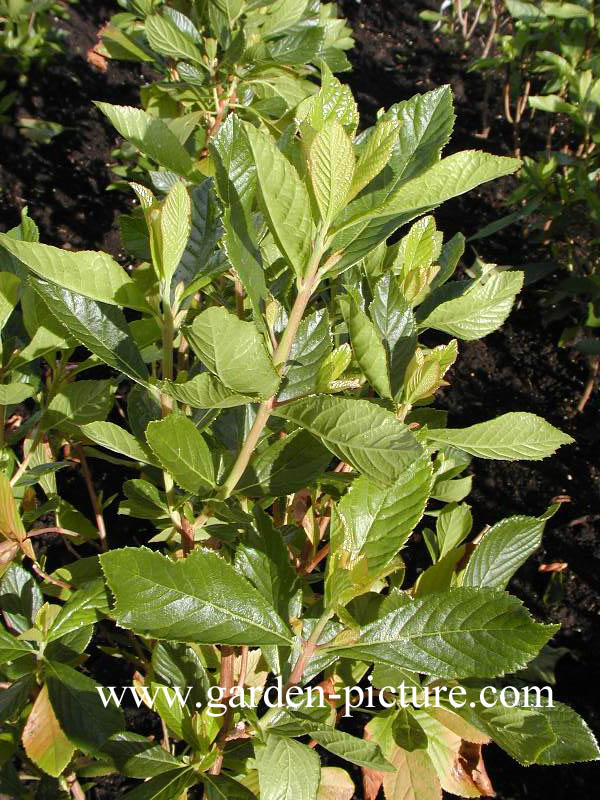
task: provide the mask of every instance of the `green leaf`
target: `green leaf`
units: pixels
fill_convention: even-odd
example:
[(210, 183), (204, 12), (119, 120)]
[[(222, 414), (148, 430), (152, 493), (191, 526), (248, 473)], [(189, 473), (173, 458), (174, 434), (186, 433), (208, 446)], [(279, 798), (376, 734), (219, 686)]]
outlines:
[(5, 664), (8, 662), (27, 656), (32, 655), (33, 651), (29, 643), (19, 639), (4, 629), (4, 627), (0, 627), (0, 664)]
[(0, 272), (0, 329), (3, 328), (17, 303), (21, 286), (21, 281), (19, 277), (8, 272)]
[(398, 140), (398, 125), (396, 119), (381, 120), (371, 133), (366, 145), (361, 153), (355, 170), (349, 194), (352, 198), (360, 193), (387, 165)]
[(183, 182), (178, 180), (173, 185), (169, 191), (160, 211), (161, 251), (161, 265), (163, 279), (168, 287), (185, 252), (191, 232), (191, 224), (192, 208), (189, 194)]
[(372, 320), (386, 348), (389, 362), (390, 379), (393, 396), (397, 399), (402, 391), (406, 368), (414, 354), (417, 344), (417, 327), (412, 310), (402, 294), (396, 279), (392, 273), (388, 272), (376, 284), (373, 301), (369, 309)]
[(94, 422), (81, 426), (81, 430), (85, 437), (106, 448), (140, 462), (157, 466), (159, 465), (152, 452), (127, 431), (114, 423), (106, 422)]
[(320, 780), (320, 761), (318, 755), (308, 747), (292, 739), (285, 738), (272, 734), (267, 734), (265, 745), (255, 744), (255, 753), (259, 779), (261, 800), (315, 800)]
[(86, 380), (81, 380), (67, 385), (57, 394), (51, 400), (40, 424), (40, 430), (47, 431), (53, 428), (65, 427), (69, 432), (86, 423), (105, 419), (112, 407), (114, 398), (113, 381), (109, 380), (100, 381)]
[(28, 703), (30, 694), (34, 684), (33, 676), (25, 675), (0, 692), (0, 714), (5, 723), (15, 721)]
[(207, 644), (286, 645), (292, 641), (291, 632), (258, 592), (226, 562), (214, 553), (197, 549), (185, 560), (175, 563), (166, 557), (143, 548), (125, 548), (105, 554), (100, 557), (108, 584), (116, 599), (115, 616), (118, 624), (154, 638)]
[(103, 613), (108, 613), (108, 600), (104, 582), (99, 578), (88, 583), (73, 593), (67, 602), (61, 608), (50, 628), (47, 638), (48, 642), (54, 642), (81, 628), (96, 623)]
[(289, 618), (289, 605), (299, 586), (298, 577), (291, 563), (287, 547), (280, 531), (273, 526), (272, 518), (259, 509), (255, 508), (256, 529), (252, 529), (245, 533), (236, 551), (235, 564), (237, 571), (251, 583), (277, 612), (282, 619)]
[(353, 138), (356, 132), (359, 122), (359, 115), (357, 106), (349, 86), (342, 84), (332, 73), (327, 64), (321, 64), (321, 88), (319, 92), (303, 101), (296, 109), (296, 123), (306, 120), (315, 131), (319, 131), (327, 121), (335, 119), (340, 122), (348, 134)]
[(6, 384), (0, 384), (0, 406), (4, 406), (15, 405), (21, 403), (25, 400), (32, 397), (36, 394), (35, 387), (30, 384), (17, 382)]
[(120, 134), (135, 146), (145, 155), (151, 158), (167, 169), (183, 176), (189, 175), (193, 169), (193, 161), (187, 151), (164, 121), (147, 113), (141, 109), (125, 106), (113, 105), (108, 103), (96, 102), (98, 107), (107, 117)]
[(113, 305), (121, 305), (145, 311), (149, 310), (146, 300), (124, 269), (117, 264), (110, 255), (102, 252), (87, 251), (73, 252), (35, 242), (17, 241), (6, 234), (0, 233), (0, 244), (38, 276), (58, 286), (92, 299)]
[(338, 297), (339, 303), (347, 326), (354, 355), (369, 382), (380, 396), (391, 399), (392, 393), (386, 351), (375, 326), (362, 310), (352, 295)]
[(164, 15), (153, 14), (145, 18), (144, 28), (150, 47), (157, 52), (169, 58), (205, 67), (201, 51), (194, 43), (190, 37), (186, 36), (168, 16)]
[(0, 580), (0, 608), (6, 621), (11, 628), (21, 634), (32, 626), (36, 615), (43, 603), (43, 596), (33, 576), (23, 567), (13, 563)]
[(332, 350), (332, 340), (327, 309), (319, 309), (302, 320), (290, 352), (281, 388), (278, 394), (278, 403), (315, 393), (318, 389), (320, 368)]
[(428, 738), (426, 733), (412, 712), (410, 708), (400, 707), (397, 712), (393, 721), (392, 728), (394, 740), (405, 751), (410, 752), (427, 748)]
[(379, 212), (380, 216), (397, 215), (410, 211), (433, 208), (452, 198), (472, 190), (481, 184), (515, 172), (522, 165), (519, 159), (494, 156), (483, 152), (466, 150), (449, 156), (431, 166), (422, 174), (403, 183), (401, 187), (391, 195)]
[(470, 557), (463, 578), (463, 586), (498, 588), (505, 589), (510, 579), (519, 568), (540, 546), (546, 522), (556, 508), (554, 505), (542, 517), (516, 516), (505, 519), (493, 526), (486, 532)]
[(102, 748), (102, 753), (108, 755), (114, 763), (119, 773), (127, 777), (139, 778), (143, 779), (155, 776), (181, 766), (180, 762), (163, 747), (136, 733), (122, 731), (111, 736), (104, 744)]
[[(262, 260), (250, 211), (257, 187), (256, 169), (253, 154), (238, 118), (231, 114), (210, 144), (210, 149), (215, 165), (218, 190), (225, 207), (224, 224), (226, 235), (224, 242), (224, 248), (230, 262), (237, 273), (252, 305), (255, 321), (263, 321), (262, 302), (268, 295), (263, 268)], [(264, 334), (268, 333), (264, 325)]]
[(298, 23), (305, 13), (305, 6), (295, 0), (276, 0), (270, 4), (262, 2), (262, 5), (270, 5), (266, 15), (261, 31), (263, 37), (270, 38), (282, 33), (288, 29), (293, 27)]
[(49, 661), (46, 666), (46, 683), (50, 702), (61, 728), (75, 746), (89, 754), (97, 753), (109, 737), (124, 728), (124, 720), (122, 711), (112, 704), (104, 706), (97, 690), (98, 683), (67, 665)]
[(454, 273), (460, 259), (464, 253), (466, 240), (462, 233), (457, 233), (454, 237), (444, 244), (439, 259), (440, 270), (434, 278), (430, 285), (434, 289), (444, 284)]
[(568, 706), (554, 701), (552, 706), (544, 706), (535, 709), (544, 716), (556, 738), (556, 742), (543, 750), (534, 763), (546, 765), (573, 763), (600, 760), (600, 750), (595, 737), (584, 720)]
[(279, 249), (299, 279), (304, 278), (312, 250), (313, 228), (308, 192), (293, 166), (280, 151), (274, 140), (247, 123), (242, 123), (254, 157), (262, 206), (269, 229)]
[(256, 401), (256, 397), (254, 398), (234, 393), (229, 389), (217, 378), (209, 373), (204, 372), (184, 383), (176, 383), (169, 381), (162, 381), (159, 385), (161, 391), (179, 401), (195, 408), (208, 409), (225, 409), (247, 404)]
[[(406, 468), (396, 482), (388, 487), (382, 488), (364, 476), (354, 481), (351, 488), (338, 504), (338, 510), (344, 524), (345, 531), (343, 548), (350, 556), (352, 562), (364, 557), (367, 562), (369, 573), (375, 574), (388, 564), (406, 543), (412, 531), (422, 517), (429, 495), (433, 479), (431, 461), (421, 457)], [(332, 536), (332, 551), (337, 552)]]
[(255, 800), (256, 795), (239, 782), (225, 775), (213, 776), (205, 772), (202, 777), (205, 788), (206, 800)]
[(394, 771), (392, 765), (384, 758), (378, 745), (372, 742), (355, 737), (339, 730), (332, 729), (313, 730), (309, 733), (317, 743), (336, 756), (359, 766), (380, 771)]
[(331, 222), (343, 208), (350, 190), (354, 173), (355, 157), (352, 143), (348, 135), (340, 123), (335, 119), (327, 122), (312, 140), (308, 155), (308, 166), (314, 195), (323, 220), (327, 224)]
[(47, 687), (43, 686), (35, 701), (22, 733), (22, 741), (26, 752), (31, 761), (48, 774), (57, 777), (61, 774), (72, 758), (75, 748), (62, 730), (56, 717), (49, 700)]
[(324, 444), (339, 458), (347, 462), (378, 484), (389, 485), (397, 480), (409, 464), (416, 460), (422, 452), (421, 446), (403, 423), (399, 422), (393, 414), (368, 401), (326, 396), (317, 396), (295, 401), (274, 409), (273, 413), (295, 423), (321, 438)]
[(222, 307), (210, 307), (197, 316), (191, 326), (185, 329), (187, 338), (198, 356), (206, 367), (221, 380), (223, 384), (234, 392), (244, 395), (253, 394), (266, 398), (274, 394), (279, 383), (279, 376), (274, 367), (263, 338), (253, 323), (242, 321)]
[(68, 335), (74, 338), (109, 365), (122, 372), (134, 380), (142, 383), (148, 380), (148, 371), (140, 352), (132, 336), (124, 315), (120, 309), (75, 293), (54, 284), (31, 279), (30, 284), (42, 299)]
[(498, 460), (540, 460), (551, 455), (562, 445), (572, 443), (573, 439), (534, 414), (523, 412), (510, 412), (492, 420), (465, 428), (452, 430), (442, 429), (428, 430), (427, 435), (428, 439), (434, 442), (453, 446), (477, 457)]
[(273, 496), (277, 497), (294, 493), (311, 485), (327, 468), (331, 460), (331, 453), (321, 442), (304, 429), (278, 440), (265, 449), (254, 455), (236, 488), (236, 492), (249, 497)]
[(214, 267), (215, 248), (222, 236), (224, 231), (221, 219), (221, 211), (214, 190), (214, 184), (212, 179), (206, 179), (198, 186), (193, 189), (191, 195), (191, 230), (187, 243), (173, 277), (171, 286), (176, 287), (182, 282), (187, 287), (195, 280), (212, 272)]
[(525, 666), (557, 630), (559, 626), (534, 623), (523, 604), (514, 596), (487, 589), (456, 588), (413, 600), (404, 594), (399, 608), (361, 629), (360, 640), (355, 644), (333, 645), (332, 649), (340, 656), (374, 662), (396, 665), (409, 670), (444, 677), (457, 678), (471, 676), (492, 677), (512, 672)]
[(459, 505), (452, 503), (442, 509), (439, 514), (436, 521), (436, 531), (439, 547), (439, 558), (442, 558), (464, 541), (470, 532), (472, 527), (473, 521), (469, 505), (463, 504)]
[(191, 767), (188, 766), (168, 771), (154, 777), (123, 795), (123, 800), (176, 800), (181, 797), (185, 790), (197, 784), (199, 777)]
[(544, 717), (543, 708), (505, 707), (496, 695), (495, 699), (488, 690), (485, 694), (487, 707), (481, 704), (480, 690), (467, 689), (463, 696), (465, 703), (459, 707), (449, 707), (453, 712), (484, 733), (522, 765), (529, 765), (537, 762), (542, 752), (556, 743), (557, 739), (548, 720)]
[(501, 326), (508, 316), (513, 306), (515, 298), (522, 288), (524, 273), (515, 271), (506, 271), (502, 272), (493, 272), (484, 282), (476, 281), (462, 296), (440, 303), (421, 323), (422, 328), (432, 328), (443, 331), (464, 340), (470, 340), (482, 338)]
[(214, 467), (209, 449), (202, 436), (192, 421), (182, 414), (174, 413), (161, 420), (152, 422), (147, 426), (146, 437), (149, 445), (165, 470), (171, 474), (176, 482), (188, 492), (195, 493), (205, 490), (209, 486), (214, 486)]

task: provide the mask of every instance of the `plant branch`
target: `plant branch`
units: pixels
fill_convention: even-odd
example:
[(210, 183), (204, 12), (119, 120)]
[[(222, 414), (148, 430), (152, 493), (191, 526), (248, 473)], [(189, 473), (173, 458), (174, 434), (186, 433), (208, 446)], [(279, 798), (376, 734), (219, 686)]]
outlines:
[(312, 659), (317, 648), (319, 640), (327, 624), (333, 615), (333, 611), (327, 609), (317, 622), (310, 637), (304, 644), (303, 648), (289, 677), (284, 687), (284, 692), (292, 686), (294, 686), (301, 682), (304, 672)]
[[(276, 369), (282, 370), (287, 361), (305, 311), (314, 291), (321, 258), (325, 250), (325, 234), (322, 230), (317, 234), (311, 259), (308, 266), (306, 279), (301, 283), (285, 330), (273, 355), (273, 363)], [(221, 487), (219, 495), (222, 499), (228, 498), (241, 478), (259, 441), (276, 401), (276, 394), (269, 399), (262, 403), (259, 408), (252, 427), (227, 478)]]
[(98, 530), (101, 548), (104, 553), (107, 549), (107, 540), (106, 529), (103, 516), (102, 508), (94, 486), (92, 477), (86, 457), (82, 447), (79, 444), (76, 448), (79, 458), (91, 503), (93, 508), (96, 524)]

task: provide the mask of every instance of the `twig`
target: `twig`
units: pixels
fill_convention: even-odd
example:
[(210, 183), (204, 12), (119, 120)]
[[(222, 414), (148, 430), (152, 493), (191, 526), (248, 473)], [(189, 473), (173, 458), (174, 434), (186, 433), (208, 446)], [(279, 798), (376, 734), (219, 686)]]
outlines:
[(599, 359), (595, 359), (589, 361), (589, 377), (577, 407), (577, 413), (582, 413), (592, 394), (594, 389), (598, 373), (599, 365)]
[(66, 781), (72, 796), (76, 800), (86, 800), (85, 794), (81, 786), (78, 781), (76, 774), (73, 772), (66, 777)]
[(93, 480), (85, 454), (81, 445), (76, 448), (82, 469), (88, 492), (94, 513), (96, 524), (98, 530), (101, 548), (104, 553), (107, 549), (107, 542), (106, 529), (101, 506), (93, 484)]
[(32, 562), (32, 567), (35, 573), (44, 580), (46, 580), (52, 584), (65, 589), (69, 590), (72, 588), (71, 584), (62, 581), (58, 579), (53, 578), (44, 571), (41, 568), (37, 562)]
[(53, 533), (71, 537), (77, 537), (81, 535), (76, 532), (66, 529), (59, 527), (46, 527), (29, 530), (26, 535), (28, 539), (39, 535)]
[(234, 668), (235, 656), (233, 648), (223, 645), (221, 649), (220, 680), (220, 686), (222, 690), (223, 699), (227, 699), (227, 710), (223, 717), (221, 729), (216, 742), (219, 753), (216, 760), (209, 770), (209, 774), (215, 775), (219, 775), (222, 768), (224, 757), (224, 749), (233, 716), (233, 709), (229, 703), (234, 682)]
[(243, 645), (241, 649), (241, 655), (240, 670), (237, 685), (238, 688), (243, 688), (247, 672), (248, 663), (248, 659), (249, 649), (247, 645)]

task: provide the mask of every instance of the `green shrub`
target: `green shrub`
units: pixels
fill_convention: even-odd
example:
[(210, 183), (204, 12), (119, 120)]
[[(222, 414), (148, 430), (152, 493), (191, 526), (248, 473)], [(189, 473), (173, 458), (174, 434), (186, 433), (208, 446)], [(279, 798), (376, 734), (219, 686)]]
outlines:
[[(478, 686), (513, 684), (553, 636), (558, 626), (539, 624), (506, 588), (512, 574), (540, 544), (545, 522), (555, 510), (498, 521), (472, 542), (466, 468), (472, 458), (541, 460), (572, 440), (534, 414), (512, 413), (460, 429), (447, 428), (446, 414), (431, 405), (458, 353), (458, 340), (478, 339), (502, 325), (522, 285), (523, 273), (481, 264), (471, 280), (450, 280), (465, 246), (460, 233), (445, 243), (429, 213), (444, 201), (517, 169), (519, 161), (470, 151), (440, 158), (455, 121), (448, 87), (396, 104), (358, 137), (358, 111), (351, 93), (325, 69), (323, 87), (300, 103), (280, 139), (233, 113), (209, 141), (214, 177), (205, 177), (169, 125), (133, 108), (101, 107), (143, 154), (173, 176), (168, 191), (157, 196), (134, 184), (142, 212), (124, 222), (125, 245), (143, 261), (129, 273), (104, 253), (69, 252), (38, 243), (31, 220), (1, 238), (6, 327), (2, 337), (6, 404), (11, 413), (14, 387), (28, 384), (29, 417), (6, 444), (0, 486), (4, 573), (0, 596), (6, 624), (0, 628), (4, 764), (0, 791), (23, 797), (28, 778), (77, 797), (101, 775), (113, 772), (145, 781), (124, 796), (133, 800), (178, 798), (200, 783), (207, 798), (351, 798), (356, 790), (348, 771), (320, 762), (331, 754), (365, 770), (365, 780), (388, 796), (488, 795), (489, 783), (479, 760), (481, 745), (492, 739), (523, 764), (549, 764), (596, 759), (599, 750), (584, 722), (562, 703), (531, 708), (519, 691), (513, 708), (488, 708), (480, 702)], [(95, 625), (110, 632), (114, 645), (103, 650), (129, 665), (141, 697), (153, 697), (163, 725), (162, 744), (126, 729), (120, 710), (103, 702), (85, 663)], [(113, 548), (114, 534), (103, 523), (104, 498), (95, 494), (87, 462), (99, 459), (126, 468), (118, 511), (156, 529), (148, 547)], [(348, 731), (340, 721), (346, 687), (403, 685), (417, 693), (407, 708), (387, 694)], [(79, 460), (94, 498), (97, 532), (78, 510), (61, 505), (53, 473)], [(85, 554), (49, 574), (35, 547), (35, 518), (55, 511), (55, 533)], [(257, 687), (258, 695), (277, 678), (297, 695), (284, 708), (238, 707), (236, 687)], [(422, 530), (432, 563), (416, 580), (405, 575), (402, 551), (425, 514), (433, 526)], [(163, 698), (160, 686), (192, 687), (191, 701), (183, 707)], [(320, 684), (332, 703), (310, 706), (305, 687)], [(33, 380), (23, 371), (23, 353), (45, 357)], [(419, 708), (424, 693), (437, 687), (443, 708)], [(462, 692), (469, 702), (459, 711), (450, 705), (449, 690)], [(127, 406), (109, 420), (117, 387)], [(94, 378), (97, 365), (112, 367), (114, 378)], [(20, 467), (10, 445), (25, 437)], [(388, 237), (412, 222), (404, 237), (389, 247)], [(222, 717), (207, 701), (222, 693)]]

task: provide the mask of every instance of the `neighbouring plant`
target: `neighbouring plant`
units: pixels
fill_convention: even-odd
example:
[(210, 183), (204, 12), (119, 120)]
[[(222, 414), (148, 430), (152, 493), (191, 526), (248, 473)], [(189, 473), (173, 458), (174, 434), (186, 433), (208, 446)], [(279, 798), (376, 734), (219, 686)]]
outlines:
[[(481, 230), (474, 238), (479, 239), (496, 233), (508, 224), (521, 223), (530, 243), (547, 246), (551, 261), (572, 273), (544, 295), (545, 319), (565, 319), (566, 326), (560, 340), (589, 357), (590, 377), (579, 404), (579, 410), (583, 409), (595, 383), (600, 352), (600, 341), (594, 334), (600, 323), (600, 202), (598, 198), (600, 126), (600, 67), (597, 54), (600, 43), (600, 4), (592, 0), (579, 0), (567, 3), (506, 0), (494, 4), (494, 22), (488, 26), (486, 43), (480, 56), (469, 67), (486, 75), (486, 97), (489, 102), (492, 81), (502, 74), (505, 117), (513, 125), (515, 154), (521, 156), (521, 125), (528, 112), (530, 126), (536, 114), (545, 114), (546, 150), (525, 155), (518, 186), (505, 200), (512, 212)], [(489, 111), (488, 107), (484, 111), (483, 132), (489, 134)], [(582, 302), (588, 309), (581, 315)]]
[[(96, 53), (112, 58), (141, 62), (160, 75), (160, 79), (142, 86), (140, 94), (143, 109), (169, 126), (173, 136), (200, 160), (200, 167), (209, 175), (208, 146), (224, 118), (233, 110), (243, 119), (263, 123), (273, 132), (281, 132), (293, 119), (293, 109), (303, 100), (316, 92), (319, 86), (310, 78), (318, 78), (323, 62), (334, 73), (351, 68), (345, 53), (352, 45), (351, 30), (337, 14), (336, 3), (302, 2), (295, 0), (187, 0), (181, 2), (163, 2), (159, 0), (120, 0), (126, 11), (115, 15), (101, 31)], [(127, 144), (114, 152), (120, 163), (113, 166), (115, 174), (124, 178), (148, 181), (148, 172), (159, 190), (165, 190), (164, 176), (155, 175), (156, 159), (152, 153), (144, 153), (140, 161), (137, 149)]]
[[(472, 797), (491, 793), (480, 750), (492, 739), (523, 764), (550, 764), (597, 759), (597, 744), (583, 721), (563, 703), (531, 708), (517, 689), (514, 707), (486, 707), (478, 698), (481, 684), (518, 685), (553, 659), (546, 648), (558, 626), (537, 623), (506, 587), (512, 575), (539, 545), (546, 520), (554, 511), (502, 520), (469, 542), (473, 520), (465, 502), (471, 478), (461, 477), (471, 458), (541, 460), (572, 440), (533, 413), (512, 413), (456, 430), (432, 403), (458, 353), (458, 340), (479, 339), (503, 324), (522, 285), (523, 273), (480, 263), (473, 278), (450, 281), (465, 246), (460, 233), (444, 244), (430, 212), (442, 202), (516, 169), (520, 162), (469, 150), (441, 158), (455, 121), (448, 87), (399, 103), (381, 115), (376, 125), (357, 136), (359, 116), (351, 92), (330, 75), (320, 91), (301, 102), (280, 138), (232, 113), (209, 143), (215, 178), (205, 178), (166, 124), (141, 126), (137, 109), (102, 106), (138, 148), (177, 177), (160, 197), (134, 184), (142, 211), (123, 225), (125, 243), (143, 262), (129, 273), (104, 253), (65, 251), (38, 243), (30, 221), (0, 239), (8, 336), (2, 336), (6, 387), (18, 385), (19, 343), (30, 303), (61, 340), (44, 353), (44, 376), (28, 406), (21, 464), (7, 446), (0, 495), (4, 572), (0, 592), (4, 623), (0, 629), (2, 793), (24, 798), (33, 779), (54, 797), (66, 792), (79, 799), (99, 776), (113, 772), (143, 781), (125, 796), (131, 800), (175, 800), (199, 784), (206, 798), (322, 800), (353, 797), (357, 789), (348, 771), (328, 765), (329, 754), (363, 768), (363, 798), (439, 798), (441, 790)], [(95, 502), (100, 556), (81, 541), (92, 536), (76, 515), (62, 515), (53, 529), (78, 556), (48, 575), (36, 553), (34, 518), (61, 503), (51, 476), (76, 454), (83, 465), (98, 458), (125, 469), (119, 512), (154, 528), (151, 547), (112, 548), (114, 531), (104, 529), (101, 498)], [(103, 702), (86, 659), (94, 627), (109, 632), (114, 646), (103, 650), (130, 664), (132, 685), (162, 719), (162, 742), (126, 729), (120, 710)], [(344, 688), (403, 684), (415, 691), (412, 704), (401, 708), (396, 697), (349, 720), (340, 714)], [(417, 579), (406, 576), (401, 552), (425, 514), (433, 523), (422, 531), (432, 563)], [(254, 688), (258, 700), (278, 678), (295, 699), (284, 707), (240, 706), (240, 689)], [(188, 703), (170, 703), (162, 688), (191, 687)], [(447, 702), (449, 689), (463, 691), (469, 702), (458, 711)], [(422, 708), (423, 694), (437, 688), (443, 708)], [(328, 702), (311, 705), (309, 687), (319, 686)], [(108, 421), (117, 389), (126, 407)], [(215, 691), (222, 695), (222, 716), (208, 703)], [(412, 222), (402, 239), (388, 247), (390, 235)], [(103, 364), (102, 379), (81, 374)]]
[(68, 17), (68, 4), (73, 4), (77, 0), (65, 0), (61, 2), (57, 0), (0, 0), (0, 58), (3, 62), (2, 72), (18, 72), (25, 77), (33, 61), (39, 61), (43, 64), (63, 49), (63, 35), (57, 25), (57, 20)]

